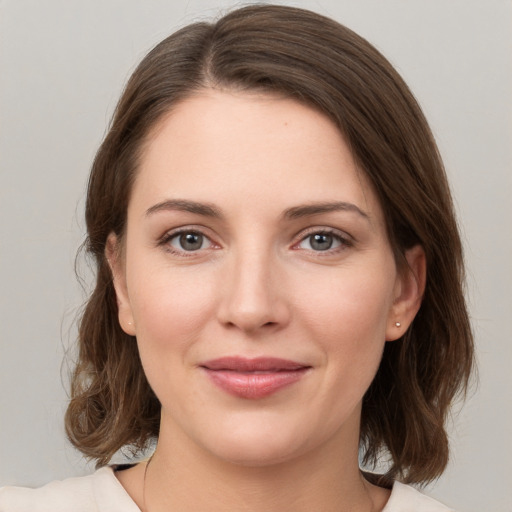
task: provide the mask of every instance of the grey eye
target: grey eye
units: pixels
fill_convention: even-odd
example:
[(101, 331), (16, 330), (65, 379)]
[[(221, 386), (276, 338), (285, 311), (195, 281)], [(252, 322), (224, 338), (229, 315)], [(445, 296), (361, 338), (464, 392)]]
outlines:
[(333, 244), (333, 236), (328, 234), (315, 234), (310, 236), (310, 242), (311, 248), (315, 250), (322, 251), (327, 250), (331, 248)]
[(170, 242), (171, 246), (179, 250), (188, 251), (196, 251), (202, 249), (206, 243), (206, 239), (202, 234), (195, 232), (187, 232), (176, 235), (172, 238)]
[(340, 237), (333, 234), (327, 233), (314, 233), (304, 238), (301, 242), (299, 246), (300, 248), (309, 250), (318, 251), (326, 251), (331, 249), (336, 248), (342, 245), (342, 241)]

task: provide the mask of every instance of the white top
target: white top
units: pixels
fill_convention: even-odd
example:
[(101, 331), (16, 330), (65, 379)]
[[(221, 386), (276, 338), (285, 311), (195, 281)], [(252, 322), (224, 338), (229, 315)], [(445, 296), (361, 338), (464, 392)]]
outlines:
[[(31, 489), (19, 487), (6, 487), (0, 488), (0, 512), (141, 512), (135, 503), (130, 497), (115, 475), (112, 467), (103, 467), (91, 475), (52, 482), (38, 489)], [(389, 501), (382, 512), (455, 512), (440, 503), (422, 494), (410, 486), (395, 481)]]

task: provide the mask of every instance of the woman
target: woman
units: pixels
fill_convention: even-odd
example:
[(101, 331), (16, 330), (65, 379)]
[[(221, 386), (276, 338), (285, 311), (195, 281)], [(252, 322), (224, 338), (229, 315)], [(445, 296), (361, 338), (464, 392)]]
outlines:
[[(11, 488), (0, 492), (1, 510), (161, 510), (426, 511), (449, 510), (404, 484), (430, 482), (442, 473), (449, 458), (444, 423), (454, 397), (466, 389), (473, 362), (472, 337), (462, 290), (463, 271), (461, 246), (443, 166), (422, 112), (396, 71), (369, 43), (336, 22), (301, 9), (270, 5), (246, 7), (229, 13), (214, 24), (193, 24), (170, 36), (149, 53), (130, 78), (91, 171), (86, 208), (88, 248), (97, 261), (97, 282), (80, 322), (80, 350), (66, 422), (70, 442), (103, 467), (89, 477), (56, 482), (35, 491)], [(156, 440), (156, 450), (149, 460), (129, 466), (107, 467), (113, 453), (128, 445), (137, 453)], [(359, 455), (364, 468), (371, 469), (384, 460), (389, 461), (384, 475), (360, 471)]]

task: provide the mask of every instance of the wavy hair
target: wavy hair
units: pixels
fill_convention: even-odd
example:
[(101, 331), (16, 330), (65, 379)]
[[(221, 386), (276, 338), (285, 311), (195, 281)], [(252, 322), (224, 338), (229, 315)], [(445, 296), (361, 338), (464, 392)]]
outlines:
[(116, 451), (127, 445), (139, 451), (159, 435), (160, 405), (144, 375), (134, 338), (124, 333), (119, 325), (115, 290), (105, 251), (107, 236), (113, 232), (122, 238), (126, 225), (127, 206), (143, 146), (152, 128), (174, 105), (204, 88), (273, 92), (301, 101), (325, 114), (339, 127), (360, 168), (370, 179), (384, 212), (389, 239), (399, 266), (404, 264), (404, 251), (420, 243), (426, 254), (428, 277), (422, 305), (412, 325), (400, 340), (386, 344), (380, 368), (363, 401), (360, 444), (363, 462), (371, 467), (385, 453), (389, 461), (388, 472), (377, 480), (382, 485), (395, 478), (410, 483), (425, 483), (439, 476), (447, 464), (449, 451), (445, 423), (451, 404), (458, 395), (466, 392), (473, 365), (473, 339), (464, 296), (464, 273), (462, 248), (444, 168), (433, 137), (418, 103), (391, 64), (367, 41), (335, 21), (306, 10), (284, 6), (256, 5), (235, 10), (212, 23), (198, 23), (186, 26), (161, 42), (144, 58), (130, 78), (115, 111), (110, 128), (93, 162), (86, 199), (87, 250), (96, 263), (96, 285), (84, 308), (79, 324), (79, 354), (71, 385), (71, 398), (65, 419), (69, 440), (88, 457), (105, 465)]

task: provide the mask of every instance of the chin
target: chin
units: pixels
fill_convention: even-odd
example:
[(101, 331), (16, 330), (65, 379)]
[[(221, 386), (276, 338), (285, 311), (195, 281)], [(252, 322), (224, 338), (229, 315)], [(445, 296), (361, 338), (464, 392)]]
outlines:
[(216, 457), (232, 464), (249, 467), (259, 467), (279, 464), (300, 456), (308, 450), (308, 436), (303, 432), (298, 432), (296, 428), (287, 428), (281, 421), (280, 425), (260, 423), (252, 421), (250, 425), (240, 425), (223, 430), (216, 436), (203, 445)]

